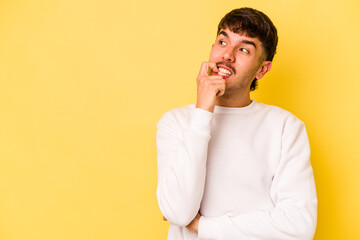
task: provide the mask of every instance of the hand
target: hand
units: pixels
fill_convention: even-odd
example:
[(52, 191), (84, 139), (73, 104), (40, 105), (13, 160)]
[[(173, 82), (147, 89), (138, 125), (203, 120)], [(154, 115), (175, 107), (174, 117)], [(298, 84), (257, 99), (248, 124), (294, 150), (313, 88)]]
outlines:
[(192, 232), (198, 233), (198, 229), (199, 221), (201, 216), (198, 212), (195, 218), (194, 218), (190, 224), (186, 226), (187, 229)]
[(210, 75), (214, 72), (218, 72), (219, 71), (215, 63), (209, 62), (203, 62), (197, 79), (197, 99), (196, 108), (200, 108), (209, 112), (213, 112), (215, 107), (216, 97), (222, 96), (225, 92), (225, 81), (222, 76), (218, 75)]

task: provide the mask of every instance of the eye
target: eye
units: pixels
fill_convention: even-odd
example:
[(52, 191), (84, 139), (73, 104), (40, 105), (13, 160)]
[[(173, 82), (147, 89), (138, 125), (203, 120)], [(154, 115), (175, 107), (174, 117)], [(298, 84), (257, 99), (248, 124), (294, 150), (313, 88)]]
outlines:
[(225, 45), (227, 44), (223, 41), (221, 40), (219, 41), (220, 45)]
[(240, 48), (240, 51), (245, 53), (249, 53), (249, 50), (248, 50), (244, 48)]

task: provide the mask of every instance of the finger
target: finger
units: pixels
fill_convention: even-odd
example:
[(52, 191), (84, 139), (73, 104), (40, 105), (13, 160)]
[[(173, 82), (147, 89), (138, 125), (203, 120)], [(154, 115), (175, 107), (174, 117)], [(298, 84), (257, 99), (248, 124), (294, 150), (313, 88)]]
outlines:
[(212, 91), (213, 93), (214, 91), (215, 96), (220, 96), (224, 94), (226, 86), (225, 86), (224, 82), (219, 80), (220, 81), (215, 80), (213, 81), (212, 81), (208, 83), (209, 87), (208, 90)]
[(216, 97), (220, 97), (220, 96), (224, 95), (225, 91), (225, 87), (220, 87), (222, 88), (219, 88), (217, 93), (216, 96)]
[(201, 75), (205, 76), (209, 76), (213, 73), (211, 72), (217, 72), (219, 71), (216, 65), (216, 63), (210, 62), (202, 62), (201, 68), (200, 71)]
[(215, 80), (225, 81), (223, 77), (224, 76), (217, 75), (213, 75), (211, 76), (200, 76), (197, 78), (197, 82), (198, 86), (200, 84), (208, 83), (207, 82)]
[(218, 83), (225, 84), (225, 80), (221, 78), (222, 79), (213, 78), (215, 79), (207, 79), (207, 82), (210, 83)]
[(223, 77), (224, 76), (216, 75), (211, 75), (213, 76), (209, 76), (201, 78), (202, 81), (206, 81), (217, 80), (224, 80)]
[(200, 74), (203, 76), (207, 76), (208, 70), (208, 62), (202, 62), (201, 69), (200, 70)]
[(217, 73), (219, 70), (217, 67), (216, 63), (210, 62), (208, 62), (208, 69), (207, 73), (209, 77), (211, 75), (215, 72)]
[(225, 80), (223, 79), (201, 79), (198, 85), (198, 88), (205, 88), (205, 89), (209, 86), (214, 85), (218, 85), (220, 86), (225, 85)]

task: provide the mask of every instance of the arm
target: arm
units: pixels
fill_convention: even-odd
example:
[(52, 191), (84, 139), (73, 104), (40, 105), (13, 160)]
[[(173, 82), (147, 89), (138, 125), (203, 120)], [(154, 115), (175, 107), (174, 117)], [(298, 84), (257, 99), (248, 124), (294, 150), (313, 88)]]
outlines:
[(198, 212), (203, 194), (205, 182), (208, 143), (210, 138), (210, 125), (216, 97), (224, 94), (225, 88), (225, 80), (220, 76), (211, 76), (211, 72), (217, 72), (218, 70), (215, 63), (210, 63), (204, 62), (201, 67), (197, 80), (197, 102), (196, 107), (193, 111), (189, 123), (185, 130), (179, 123), (175, 116), (169, 112), (165, 114), (158, 124), (157, 137), (158, 177), (157, 197), (160, 209), (166, 219), (172, 223), (181, 226), (187, 226), (194, 218)]
[(183, 131), (177, 123), (177, 119), (169, 112), (164, 115), (157, 125), (158, 128), (156, 137), (157, 145), (158, 173), (158, 179), (157, 196), (160, 209), (167, 220), (179, 226), (185, 226), (193, 220), (199, 210), (204, 188), (205, 180), (208, 143), (210, 138), (210, 125), (212, 113), (199, 109), (193, 109), (192, 116), (188, 128)]
[(199, 223), (198, 235), (200, 239), (236, 239), (287, 240), (291, 239), (304, 240), (308, 240), (313, 239), (315, 231), (317, 219), (317, 201), (313, 171), (310, 162), (310, 152), (307, 134), (303, 123), (294, 117), (287, 119), (284, 129), (282, 140), (282, 155), (271, 186), (270, 194), (275, 206), (274, 209), (266, 211), (253, 211), (245, 214), (234, 216), (205, 217), (201, 216)]

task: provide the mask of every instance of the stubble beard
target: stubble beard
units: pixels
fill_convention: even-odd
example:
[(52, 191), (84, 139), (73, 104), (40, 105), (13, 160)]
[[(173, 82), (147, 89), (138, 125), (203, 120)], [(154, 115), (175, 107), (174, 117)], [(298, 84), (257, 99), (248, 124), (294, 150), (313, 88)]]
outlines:
[(239, 80), (241, 81), (237, 83), (230, 83), (230, 84), (226, 86), (225, 92), (223, 96), (228, 97), (229, 97), (234, 94), (241, 94), (248, 91), (246, 90), (249, 89), (250, 91), (250, 84), (252, 83), (248, 84), (247, 82)]

